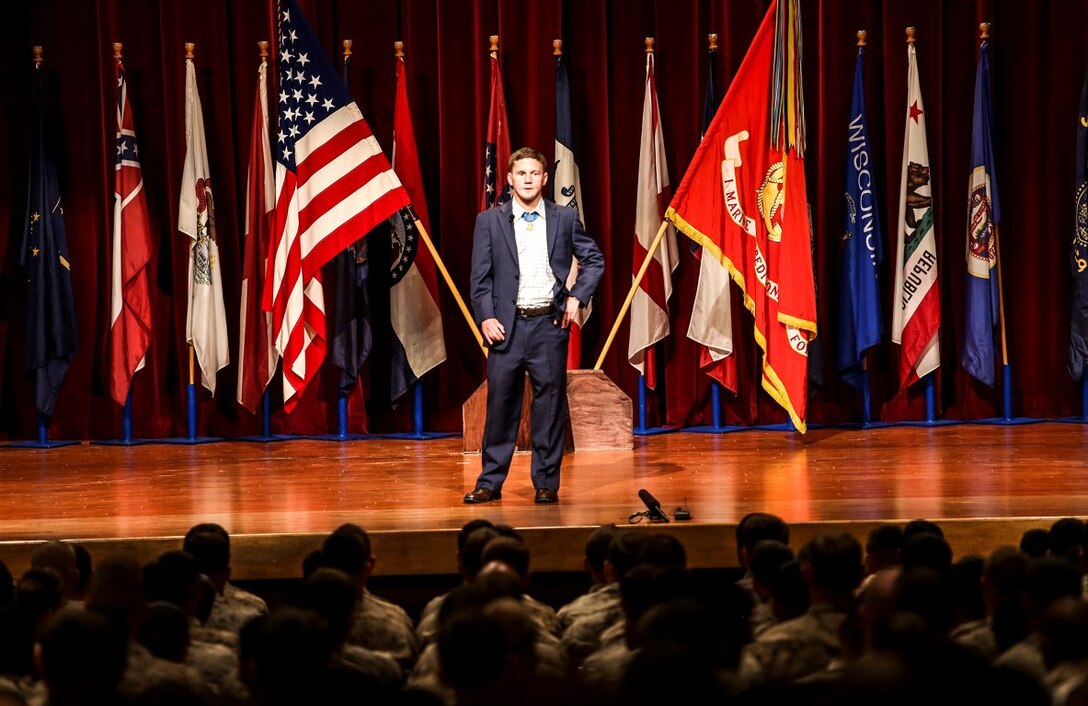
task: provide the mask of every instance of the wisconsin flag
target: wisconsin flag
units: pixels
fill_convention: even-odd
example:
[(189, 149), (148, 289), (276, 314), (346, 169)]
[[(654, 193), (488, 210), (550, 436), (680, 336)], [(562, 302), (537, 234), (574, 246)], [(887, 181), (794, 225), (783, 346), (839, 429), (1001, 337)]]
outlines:
[(405, 393), (416, 380), (446, 359), (435, 265), (429, 249), (422, 243), (415, 226), (416, 217), (430, 233), (430, 221), (426, 205), (422, 174), (409, 105), (405, 60), (399, 56), (396, 60), (396, 90), (394, 124), (393, 166), (410, 198), (414, 209), (404, 209), (390, 219), (392, 225), (390, 316), (393, 331), (390, 397), (395, 400)]
[(864, 47), (860, 47), (857, 56), (849, 124), (847, 132), (847, 150), (845, 175), (838, 344), (838, 369), (843, 380), (855, 388), (862, 386), (862, 365), (867, 351), (880, 342), (883, 330), (880, 302), (879, 271), (883, 258), (883, 236), (874, 180), (871, 149), (865, 112), (864, 81)]
[(178, 229), (190, 238), (188, 273), (188, 305), (186, 325), (186, 341), (193, 346), (203, 385), (214, 397), (217, 371), (229, 364), (229, 346), (226, 323), (226, 312), (223, 298), (221, 265), (216, 237), (213, 200), (203, 119), (193, 60), (186, 58), (186, 152), (179, 201)]
[(65, 380), (71, 360), (78, 346), (78, 341), (70, 263), (53, 143), (47, 132), (47, 114), (41, 65), (37, 64), (34, 69), (33, 88), (34, 92), (26, 216), (20, 258), (27, 280), (26, 370), (36, 374), (36, 407), (41, 414), (52, 415), (59, 390)]
[(993, 388), (995, 381), (995, 361), (994, 328), (1000, 317), (998, 247), (998, 225), (1000, 221), (1000, 207), (994, 165), (991, 129), (992, 117), (990, 91), (989, 42), (983, 39), (980, 47), (974, 99), (972, 142), (972, 169), (968, 191), (968, 224), (966, 254), (967, 273), (965, 291), (966, 312), (962, 360), (963, 368), (978, 380)]
[[(646, 71), (636, 203), (635, 236), (631, 274), (636, 275), (663, 221), (665, 204), (669, 201), (670, 188), (656, 88), (654, 53), (646, 53)], [(672, 272), (678, 264), (678, 254), (674, 227), (669, 223), (665, 235), (655, 253), (631, 304), (629, 362), (644, 376), (647, 387), (656, 389), (656, 367), (652, 347), (670, 333), (668, 302), (672, 292)]]
[(899, 368), (899, 379), (901, 390), (939, 367), (940, 357), (938, 336), (940, 325), (940, 304), (938, 286), (938, 266), (930, 169), (926, 139), (925, 115), (919, 83), (915, 45), (911, 42), (908, 46), (908, 85), (906, 123), (902, 166), (896, 258), (892, 329), (891, 336), (893, 342), (901, 345)]
[(240, 314), (237, 400), (249, 411), (255, 413), (265, 390), (275, 371), (279, 354), (273, 344), (272, 316), (260, 306), (269, 246), (274, 226), (275, 212), (275, 187), (268, 129), (269, 116), (267, 94), (267, 59), (262, 59), (258, 72), (258, 84), (251, 130), (247, 182), (247, 202)]
[(754, 315), (754, 337), (762, 352), (762, 387), (786, 410), (798, 431), (806, 432), (807, 345), (816, 332), (816, 309), (803, 156), (804, 137), (803, 98), (800, 81), (800, 19), (795, 0), (772, 2), (747, 54), (696, 153), (664, 217), (702, 247), (704, 257), (715, 257), (729, 272), (743, 293), (745, 305)]
[(110, 391), (117, 404), (125, 404), (134, 373), (143, 368), (151, 334), (151, 314), (149, 293), (148, 270), (151, 254), (151, 234), (134, 123), (129, 102), (123, 64), (119, 58), (116, 63), (117, 87), (117, 120), (111, 270)]
[[(556, 127), (554, 175), (552, 181), (553, 199), (558, 205), (576, 209), (580, 220), (585, 224), (579, 169), (575, 158), (571, 112), (569, 78), (561, 55), (556, 55)], [(575, 312), (570, 330), (567, 369), (576, 369), (580, 367), (581, 353), (581, 328), (592, 312), (592, 302)], [(578, 258), (572, 258), (572, 265), (566, 284), (569, 289), (578, 278)]]

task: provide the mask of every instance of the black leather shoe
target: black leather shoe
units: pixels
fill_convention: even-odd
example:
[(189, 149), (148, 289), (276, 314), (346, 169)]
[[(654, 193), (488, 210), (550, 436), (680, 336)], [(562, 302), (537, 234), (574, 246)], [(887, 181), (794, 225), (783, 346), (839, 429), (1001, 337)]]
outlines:
[(464, 503), (469, 504), (477, 504), (490, 502), (501, 498), (501, 493), (493, 491), (491, 489), (483, 487), (477, 487), (473, 490), (464, 496)]
[(540, 488), (536, 490), (535, 497), (535, 503), (544, 504), (557, 503), (559, 500), (557, 490), (548, 488)]

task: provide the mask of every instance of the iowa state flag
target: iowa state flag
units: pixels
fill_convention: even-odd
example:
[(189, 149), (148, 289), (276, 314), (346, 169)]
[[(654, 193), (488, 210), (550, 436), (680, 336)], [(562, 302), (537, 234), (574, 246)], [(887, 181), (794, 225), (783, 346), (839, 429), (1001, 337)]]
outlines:
[(786, 410), (798, 430), (805, 432), (808, 343), (816, 334), (816, 309), (803, 157), (804, 126), (800, 77), (800, 20), (795, 0), (780, 3), (773, 1), (743, 62), (664, 217), (704, 248), (703, 256), (717, 257), (743, 291), (745, 306), (754, 314), (754, 336), (762, 352), (762, 386)]

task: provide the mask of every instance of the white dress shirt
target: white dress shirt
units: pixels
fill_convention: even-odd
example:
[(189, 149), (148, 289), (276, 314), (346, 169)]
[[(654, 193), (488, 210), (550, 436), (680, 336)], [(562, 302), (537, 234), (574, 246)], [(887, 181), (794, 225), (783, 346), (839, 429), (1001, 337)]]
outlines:
[(534, 308), (552, 305), (556, 278), (550, 265), (547, 244), (547, 228), (544, 211), (544, 200), (540, 200), (533, 212), (539, 215), (531, 224), (524, 217), (527, 211), (514, 199), (512, 205), (513, 224), (520, 272), (518, 293), (516, 306), (520, 308)]

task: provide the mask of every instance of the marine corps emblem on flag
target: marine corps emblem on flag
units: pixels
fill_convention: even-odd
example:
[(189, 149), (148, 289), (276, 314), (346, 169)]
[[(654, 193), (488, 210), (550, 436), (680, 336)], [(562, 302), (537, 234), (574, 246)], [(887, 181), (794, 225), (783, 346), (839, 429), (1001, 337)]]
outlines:
[(784, 204), (785, 198), (783, 185), (785, 176), (785, 168), (783, 162), (779, 161), (771, 166), (764, 175), (762, 183), (757, 193), (758, 197), (757, 202), (758, 208), (768, 232), (768, 239), (774, 242), (781, 242), (781, 224), (773, 220), (779, 208)]

